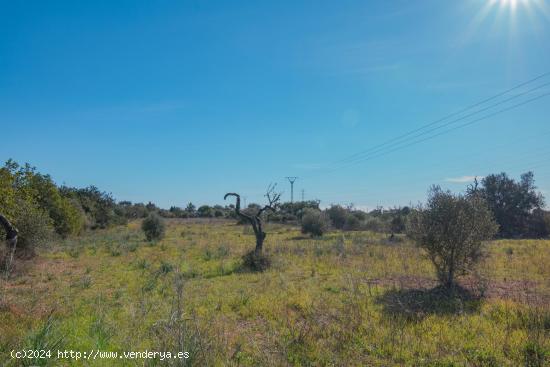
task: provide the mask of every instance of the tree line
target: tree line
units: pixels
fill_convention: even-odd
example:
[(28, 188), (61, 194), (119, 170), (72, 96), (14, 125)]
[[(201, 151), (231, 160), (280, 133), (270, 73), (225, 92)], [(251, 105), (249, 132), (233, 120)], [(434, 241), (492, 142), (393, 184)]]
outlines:
[[(537, 190), (533, 172), (528, 172), (521, 175), (517, 181), (503, 173), (489, 175), (467, 187), (465, 191), (465, 196), (478, 198), (486, 205), (497, 226), (494, 236), (498, 238), (544, 238), (550, 236), (550, 212), (545, 210), (545, 197)], [(324, 210), (313, 207), (307, 208), (302, 215), (302, 228), (304, 232), (314, 235), (320, 235), (328, 229), (349, 230), (368, 230), (392, 234), (405, 233), (408, 220), (416, 208), (404, 207), (387, 209), (379, 208), (366, 212), (355, 209), (351, 206), (345, 207), (338, 205), (332, 205)]]
[[(87, 230), (94, 230), (127, 223), (129, 220), (147, 218), (152, 212), (164, 218), (232, 218), (243, 222), (244, 217), (236, 213), (234, 204), (196, 207), (192, 202), (183, 207), (172, 206), (168, 209), (161, 209), (151, 202), (146, 204), (123, 201), (117, 202), (111, 194), (92, 186), (77, 188), (56, 184), (49, 175), (41, 173), (28, 164), (21, 165), (9, 159), (0, 170), (0, 212), (19, 229), (18, 256), (32, 256), (36, 245), (54, 236), (65, 237), (79, 234)], [(467, 194), (476, 197), (485, 202), (497, 225), (496, 236), (502, 238), (541, 238), (550, 235), (550, 214), (544, 210), (545, 203), (543, 195), (537, 192), (533, 172), (522, 174), (518, 182), (504, 173), (490, 175), (468, 187)], [(407, 221), (414, 209), (409, 207), (384, 209), (378, 208), (367, 212), (348, 206), (332, 205), (322, 211), (318, 200), (289, 203), (280, 203), (276, 212), (263, 213), (265, 221), (301, 225), (304, 232), (316, 236), (330, 229), (343, 230), (368, 230), (396, 234), (405, 232)], [(263, 207), (254, 203), (240, 209), (245, 216), (255, 213)], [(5, 236), (5, 229), (0, 226), (0, 235)]]

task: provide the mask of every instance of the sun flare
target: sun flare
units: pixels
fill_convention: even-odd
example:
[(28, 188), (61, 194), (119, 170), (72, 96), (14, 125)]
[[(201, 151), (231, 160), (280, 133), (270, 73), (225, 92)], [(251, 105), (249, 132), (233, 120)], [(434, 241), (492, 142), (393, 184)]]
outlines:
[(490, 5), (496, 5), (502, 8), (507, 8), (512, 10), (516, 10), (519, 6), (523, 7), (528, 8), (532, 6), (540, 7), (544, 7), (544, 0), (493, 0), (489, 0)]
[(494, 5), (498, 5), (503, 8), (507, 8), (516, 9), (519, 2), (520, 3), (528, 3), (528, 0), (490, 0), (491, 4)]
[(550, 8), (547, 0), (486, 0), (482, 2), (476, 1), (477, 5), (482, 4), (476, 16), (472, 21), (471, 27), (474, 28), (480, 27), (487, 19), (492, 19), (495, 25), (508, 23), (511, 29), (516, 30), (521, 21), (522, 26), (537, 26), (540, 21), (546, 21), (550, 20)]

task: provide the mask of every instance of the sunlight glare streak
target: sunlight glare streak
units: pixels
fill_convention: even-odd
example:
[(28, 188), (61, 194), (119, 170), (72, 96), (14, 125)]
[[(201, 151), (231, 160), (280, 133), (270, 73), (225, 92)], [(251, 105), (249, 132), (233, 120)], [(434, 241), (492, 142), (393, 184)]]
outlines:
[[(482, 18), (488, 15), (487, 7), (488, 9), (496, 8), (496, 18), (502, 18), (506, 12), (508, 16), (515, 17), (518, 12), (522, 11), (530, 15), (536, 15), (533, 13), (539, 13), (550, 20), (550, 10), (546, 1), (548, 0), (486, 0), (485, 5), (479, 13), (478, 18)], [(480, 20), (476, 20), (477, 23)]]

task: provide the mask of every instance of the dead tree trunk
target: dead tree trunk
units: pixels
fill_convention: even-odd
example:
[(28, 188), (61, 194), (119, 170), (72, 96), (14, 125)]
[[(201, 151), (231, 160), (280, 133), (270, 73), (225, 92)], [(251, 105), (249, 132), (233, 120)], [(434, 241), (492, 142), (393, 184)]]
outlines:
[(9, 254), (6, 258), (5, 265), (5, 275), (6, 279), (10, 276), (11, 270), (16, 249), (18, 236), (18, 230), (10, 222), (6, 217), (0, 214), (0, 223), (3, 227), (6, 233), (6, 243), (8, 248)]
[(275, 211), (281, 195), (274, 192), (275, 185), (270, 185), (265, 196), (268, 198), (269, 203), (259, 210), (254, 214), (242, 213), (240, 206), (240, 195), (236, 193), (229, 193), (225, 194), (224, 199), (225, 201), (230, 196), (236, 197), (236, 202), (235, 211), (238, 216), (250, 223), (253, 229), (256, 239), (255, 254), (258, 255), (262, 253), (263, 247), (263, 243), (266, 237), (266, 234), (263, 229), (262, 214), (267, 210)]

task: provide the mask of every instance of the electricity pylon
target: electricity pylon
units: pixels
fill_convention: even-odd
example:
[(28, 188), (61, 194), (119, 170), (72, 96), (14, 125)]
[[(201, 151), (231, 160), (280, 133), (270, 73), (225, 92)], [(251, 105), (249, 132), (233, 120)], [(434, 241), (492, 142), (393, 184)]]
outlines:
[(286, 179), (290, 182), (291, 186), (291, 203), (293, 203), (293, 188), (294, 182), (299, 178), (297, 177), (286, 177)]

